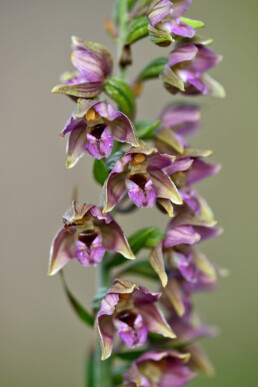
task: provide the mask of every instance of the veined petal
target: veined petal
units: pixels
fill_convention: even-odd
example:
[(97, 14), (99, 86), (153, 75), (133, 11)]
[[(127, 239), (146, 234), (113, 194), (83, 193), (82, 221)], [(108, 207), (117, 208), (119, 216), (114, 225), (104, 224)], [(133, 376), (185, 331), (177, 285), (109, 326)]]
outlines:
[(166, 248), (175, 246), (179, 244), (185, 243), (186, 244), (193, 244), (199, 241), (201, 238), (200, 234), (197, 232), (195, 232), (195, 230), (192, 226), (188, 225), (182, 225), (174, 227), (168, 230), (166, 234), (166, 238), (164, 242), (164, 247)]
[(164, 110), (161, 116), (162, 126), (166, 127), (171, 128), (182, 135), (187, 135), (194, 134), (198, 128), (201, 115), (200, 108), (198, 105), (190, 104), (185, 104), (179, 103), (177, 104), (172, 104), (167, 106)]
[(161, 241), (151, 253), (149, 259), (150, 262), (153, 268), (158, 275), (161, 281), (163, 287), (166, 287), (168, 279), (167, 276), (165, 269), (163, 257), (162, 245)]
[(104, 185), (104, 207), (103, 211), (104, 213), (109, 212), (115, 207), (127, 192), (126, 186), (125, 183), (125, 173), (112, 173), (111, 171), (111, 173), (106, 181)]
[(49, 264), (48, 275), (52, 276), (65, 266), (69, 261), (75, 258), (76, 244), (75, 246), (74, 234), (63, 228), (56, 234), (53, 240), (50, 251)]
[(182, 200), (180, 195), (176, 187), (172, 181), (166, 173), (160, 170), (160, 171), (157, 170), (153, 171), (153, 169), (150, 173), (153, 184), (154, 187), (156, 191), (157, 197), (168, 199), (169, 199), (174, 203), (179, 205), (182, 204)]
[(154, 27), (168, 15), (169, 15), (172, 9), (172, 4), (170, 0), (160, 0), (150, 8), (147, 15), (152, 26)]
[(86, 152), (86, 148), (87, 140), (85, 126), (82, 126), (77, 128), (70, 133), (69, 139), (67, 143), (67, 160), (66, 164), (67, 168), (72, 168), (78, 161)]
[(74, 49), (77, 50), (84, 50), (86, 51), (97, 59), (100, 65), (105, 76), (105, 77), (109, 76), (112, 71), (113, 66), (113, 62), (112, 57), (109, 51), (102, 45), (94, 42), (86, 41), (77, 37), (73, 36), (72, 39), (72, 44)]
[(173, 306), (175, 310), (180, 317), (184, 315), (185, 313), (185, 308), (182, 291), (178, 283), (174, 278), (170, 278), (168, 282), (167, 286), (164, 290), (164, 293), (167, 297)]
[(182, 62), (188, 61), (192, 61), (196, 56), (198, 52), (198, 48), (195, 45), (191, 44), (185, 44), (175, 48), (170, 55), (168, 65), (169, 67), (173, 67), (178, 64)]
[(175, 158), (175, 157), (170, 155), (164, 154), (162, 154), (158, 152), (155, 152), (149, 156), (148, 159), (148, 169), (149, 171), (160, 170), (168, 167), (174, 162)]
[(81, 119), (76, 119), (74, 118), (74, 114), (72, 114), (67, 121), (63, 129), (60, 133), (60, 134), (62, 137), (66, 135), (68, 133), (83, 126), (86, 128), (85, 122)]
[(101, 303), (101, 308), (97, 315), (95, 326), (96, 331), (99, 338), (102, 351), (102, 355), (101, 360), (104, 360), (111, 356), (112, 348), (113, 348), (115, 328), (112, 321), (111, 317), (115, 310), (115, 306), (116, 306), (119, 300), (119, 294), (107, 294), (104, 298)]
[(68, 95), (73, 96), (79, 98), (95, 98), (101, 91), (103, 82), (99, 81), (95, 81), (97, 82), (87, 82), (70, 84), (60, 85), (55, 86), (51, 91), (53, 93), (59, 93)]
[(201, 160), (197, 159), (195, 159), (193, 164), (188, 173), (186, 183), (187, 185), (191, 185), (205, 178), (210, 177), (216, 174), (221, 168), (220, 164), (215, 164), (207, 163)]
[(222, 59), (223, 58), (215, 53), (215, 52), (208, 48), (202, 45), (198, 46), (198, 52), (196, 56), (194, 61), (190, 64), (189, 70), (200, 73), (207, 71), (212, 68), (216, 66)]
[(102, 243), (103, 247), (107, 250), (110, 251), (115, 251), (122, 254), (125, 257), (129, 259), (135, 259), (135, 255), (134, 255), (126, 238), (122, 230), (118, 224), (113, 220), (111, 223), (102, 225), (101, 227)]
[(164, 315), (163, 314), (154, 304), (149, 303), (147, 304), (142, 304), (140, 308), (140, 313), (143, 319), (145, 327), (146, 326), (148, 330), (148, 331), (159, 334), (165, 337), (172, 338), (172, 339), (176, 337), (172, 330), (165, 319)]
[(101, 81), (104, 79), (104, 75), (99, 62), (94, 56), (85, 50), (77, 50), (79, 49), (75, 50), (71, 53), (71, 60), (73, 64), (83, 75), (85, 79), (85, 81), (92, 82), (96, 82)]
[(174, 18), (178, 18), (183, 15), (185, 11), (189, 8), (192, 3), (192, 0), (174, 0), (173, 3), (173, 10), (172, 17)]
[(186, 24), (178, 19), (176, 23), (175, 24), (171, 23), (172, 28), (172, 32), (173, 34), (187, 38), (192, 38), (195, 34), (196, 32), (194, 28)]
[(177, 172), (183, 171), (187, 171), (192, 165), (193, 163), (193, 159), (188, 158), (184, 158), (184, 159), (177, 160), (170, 166), (166, 169), (166, 173), (170, 176)]

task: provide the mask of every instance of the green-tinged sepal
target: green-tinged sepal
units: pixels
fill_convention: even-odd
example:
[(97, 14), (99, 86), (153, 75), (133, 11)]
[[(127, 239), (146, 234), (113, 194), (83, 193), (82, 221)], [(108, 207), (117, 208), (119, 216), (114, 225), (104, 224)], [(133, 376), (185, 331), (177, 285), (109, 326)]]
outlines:
[(135, 99), (132, 91), (128, 84), (120, 79), (121, 78), (114, 77), (110, 77), (112, 78), (107, 79), (104, 84), (104, 92), (112, 99), (118, 104), (118, 108), (125, 114), (130, 117), (133, 117), (135, 112)]
[(59, 85), (55, 86), (51, 91), (53, 93), (65, 94), (66, 95), (78, 98), (94, 98), (100, 93), (102, 84), (101, 83), (101, 82), (96, 81), (98, 82), (90, 82), (69, 84)]
[(150, 139), (153, 137), (153, 133), (157, 128), (160, 125), (161, 121), (146, 120), (142, 120), (135, 123), (135, 128), (139, 139), (144, 140)]
[(151, 266), (149, 261), (147, 260), (142, 260), (138, 261), (135, 261), (126, 266), (123, 270), (119, 272), (119, 276), (126, 274), (133, 274), (148, 278), (154, 280), (158, 280), (158, 276), (157, 275)]
[(149, 259), (151, 265), (159, 277), (161, 281), (163, 287), (166, 287), (168, 282), (168, 279), (164, 264), (162, 247), (162, 243), (158, 243), (156, 247), (151, 253)]
[(135, 18), (129, 26), (128, 29), (127, 38), (126, 36), (126, 41), (129, 45), (147, 36), (149, 32), (148, 29), (149, 20), (148, 20), (147, 16), (140, 16), (142, 17)]
[(170, 45), (174, 40), (170, 34), (166, 32), (159, 30), (153, 27), (149, 24), (148, 27), (149, 34), (149, 38), (151, 42), (162, 47), (166, 47)]
[(94, 319), (92, 315), (79, 303), (69, 289), (66, 282), (62, 271), (60, 271), (60, 274), (63, 286), (66, 294), (71, 305), (79, 318), (86, 324), (93, 327), (94, 325)]
[(137, 79), (140, 81), (148, 80), (149, 79), (158, 78), (164, 69), (165, 65), (167, 64), (168, 60), (166, 57), (159, 57), (161, 58), (157, 58), (152, 61), (142, 70)]
[(209, 88), (210, 92), (211, 95), (220, 98), (224, 98), (226, 97), (226, 93), (224, 87), (218, 82), (210, 76), (208, 74), (204, 74), (203, 76), (203, 80), (207, 87)]
[(165, 66), (164, 70), (161, 74), (160, 77), (161, 79), (164, 83), (166, 88), (174, 87), (178, 89), (183, 92), (185, 91), (184, 84), (184, 83), (173, 71), (169, 66)]
[(195, 29), (203, 28), (205, 25), (205, 23), (201, 21), (197, 20), (184, 17), (180, 17), (180, 20), (184, 23), (190, 26)]
[(103, 185), (107, 178), (109, 174), (108, 170), (103, 160), (104, 159), (97, 160), (99, 159), (95, 159), (94, 161), (93, 172), (94, 177), (97, 182), (101, 185)]

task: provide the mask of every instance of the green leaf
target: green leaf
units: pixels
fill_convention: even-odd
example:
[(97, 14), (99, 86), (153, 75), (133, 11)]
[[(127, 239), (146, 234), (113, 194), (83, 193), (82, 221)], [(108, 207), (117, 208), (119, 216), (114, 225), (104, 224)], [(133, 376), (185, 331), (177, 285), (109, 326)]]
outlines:
[(118, 104), (118, 108), (125, 114), (130, 117), (133, 117), (135, 110), (135, 98), (131, 89), (128, 84), (120, 79), (121, 78), (111, 77), (113, 78), (109, 78), (105, 81), (104, 88), (104, 92), (112, 99)]
[(158, 78), (164, 69), (165, 65), (167, 64), (168, 60), (166, 57), (159, 57), (161, 58), (157, 58), (150, 62), (141, 72), (137, 79), (142, 80), (142, 81), (145, 80), (156, 78)]
[(118, 151), (116, 152), (111, 156), (107, 159), (106, 164), (108, 171), (111, 171), (114, 167), (116, 163), (119, 158), (124, 156), (125, 152), (121, 151)]
[(149, 21), (147, 17), (148, 16), (140, 16), (142, 17), (135, 18), (129, 26), (127, 35), (126, 40), (127, 43), (131, 44), (147, 36), (148, 36), (148, 27)]
[(132, 350), (134, 351), (123, 352), (119, 352), (115, 354), (114, 355), (120, 359), (126, 361), (132, 361), (138, 358), (142, 355), (143, 355), (145, 351), (143, 350)]
[(157, 280), (159, 279), (157, 275), (151, 266), (148, 260), (142, 260), (138, 261), (135, 261), (130, 264), (123, 270), (119, 273), (119, 275), (124, 274), (137, 274), (150, 279)]
[(83, 322), (90, 326), (94, 326), (94, 319), (92, 315), (79, 303), (69, 289), (66, 283), (63, 272), (61, 269), (60, 274), (61, 278), (64, 289), (70, 303), (77, 315)]
[(180, 17), (180, 20), (184, 23), (194, 28), (195, 29), (203, 28), (206, 25), (201, 21), (192, 19), (184, 17)]
[(101, 185), (103, 185), (107, 178), (109, 174), (108, 170), (103, 160), (104, 159), (97, 160), (96, 158), (94, 161), (93, 172), (95, 180)]
[(144, 247), (149, 248), (155, 248), (158, 242), (160, 242), (163, 238), (164, 240), (165, 235), (165, 231), (162, 230), (158, 228), (154, 228), (153, 230), (146, 239), (145, 242)]
[[(164, 238), (164, 234), (160, 229), (153, 227), (149, 227), (141, 230), (139, 230), (133, 234), (128, 238), (128, 241), (132, 250), (134, 254), (136, 254), (143, 248), (154, 248), (159, 241)], [(106, 268), (110, 269), (111, 268), (122, 265), (123, 264), (129, 261), (120, 254), (117, 254), (111, 261), (106, 264)]]
[(94, 311), (98, 311), (99, 310), (101, 306), (101, 302), (104, 297), (106, 296), (108, 289), (108, 287), (102, 287), (100, 288), (99, 288), (92, 302), (92, 306)]
[(152, 137), (152, 135), (156, 128), (160, 125), (161, 121), (143, 120), (135, 123), (135, 127), (138, 137), (143, 140), (151, 139)]
[(86, 382), (85, 387), (90, 387), (94, 386), (94, 353), (92, 352), (88, 355), (87, 359), (86, 368)]

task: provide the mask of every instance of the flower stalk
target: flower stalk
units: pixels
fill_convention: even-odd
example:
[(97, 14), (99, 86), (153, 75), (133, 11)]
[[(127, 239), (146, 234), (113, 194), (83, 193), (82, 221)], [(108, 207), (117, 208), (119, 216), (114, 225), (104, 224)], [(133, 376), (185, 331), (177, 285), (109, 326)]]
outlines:
[[(212, 41), (198, 35), (198, 29), (204, 27), (204, 22), (184, 16), (193, 0), (117, 0), (113, 20), (107, 23), (117, 47), (118, 76), (112, 76), (113, 60), (108, 50), (100, 44), (72, 37), (71, 61), (76, 70), (62, 75), (61, 83), (51, 91), (68, 95), (76, 104), (60, 135), (68, 137), (66, 166), (71, 169), (87, 152), (93, 159), (93, 176), (102, 189), (100, 206), (74, 201), (63, 216), (63, 226), (57, 233), (51, 246), (48, 272), (50, 276), (60, 272), (65, 292), (74, 310), (82, 322), (96, 329), (96, 348), (90, 353), (86, 381), (87, 387), (107, 387), (123, 385), (129, 387), (182, 387), (200, 372), (211, 375), (214, 369), (199, 343), (201, 338), (213, 336), (217, 330), (201, 322), (193, 302), (193, 294), (216, 289), (222, 271), (199, 250), (198, 246), (202, 241), (219, 236), (221, 231), (207, 202), (196, 190), (195, 184), (216, 174), (221, 166), (206, 161), (212, 151), (191, 148), (188, 137), (199, 131), (201, 110), (196, 103), (174, 101), (162, 110), (159, 117), (138, 121), (136, 117), (137, 98), (142, 94), (145, 82), (157, 78), (170, 94), (191, 97), (202, 95), (224, 96), (224, 88), (206, 73), (222, 59), (208, 47)], [(90, 312), (78, 301), (69, 289), (64, 277), (63, 269), (72, 259), (85, 267), (96, 266), (96, 292)], [(114, 217), (115, 213), (123, 215), (154, 207), (163, 214), (166, 224), (163, 229), (155, 226), (155, 222), (127, 237)], [(132, 45), (147, 37), (153, 43), (170, 51), (146, 64), (134, 81), (127, 81), (126, 67), (132, 64)], [(152, 281), (153, 289), (147, 289), (139, 283), (127, 279), (127, 275), (147, 278)], [(140, 260), (139, 255), (144, 248), (147, 257)], [(104, 96), (111, 98), (112, 102), (108, 103)]]

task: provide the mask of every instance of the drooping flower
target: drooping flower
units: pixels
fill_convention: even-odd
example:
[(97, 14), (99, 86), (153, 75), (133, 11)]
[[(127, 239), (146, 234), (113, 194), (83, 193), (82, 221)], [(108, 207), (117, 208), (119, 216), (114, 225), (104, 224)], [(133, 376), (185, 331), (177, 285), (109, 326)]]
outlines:
[(187, 9), (191, 4), (192, 0), (181, 0), (173, 2), (169, 0), (161, 0), (151, 6), (148, 12), (148, 17), (150, 22), (149, 26), (149, 30), (150, 40), (155, 43), (161, 46), (167, 46), (171, 44), (175, 37), (180, 36), (180, 37), (191, 38), (195, 35), (195, 29), (181, 20), (180, 18)]
[(63, 219), (64, 223), (64, 227), (58, 232), (51, 245), (48, 275), (54, 275), (70, 261), (76, 259), (84, 266), (95, 266), (101, 262), (106, 251), (113, 251), (121, 253), (125, 257), (129, 259), (136, 259), (131, 250), (127, 240), (121, 228), (114, 220), (111, 215), (103, 213), (101, 208), (83, 203), (82, 205), (74, 200), (71, 206), (64, 215)]
[(156, 140), (167, 145), (174, 150), (179, 153), (183, 153), (184, 149), (190, 147), (186, 141), (185, 136), (192, 135), (196, 133), (200, 125), (200, 121), (201, 115), (200, 106), (191, 104), (179, 103), (175, 103), (167, 106), (162, 113), (160, 118), (161, 122), (159, 129), (156, 134)]
[(143, 287), (129, 281), (117, 279), (102, 301), (101, 306), (96, 319), (96, 329), (99, 337), (102, 350), (102, 361), (110, 356), (114, 342), (115, 332), (117, 331), (119, 337), (128, 347), (133, 348), (145, 344), (148, 332), (154, 332), (173, 339), (175, 335), (169, 327), (162, 313), (154, 304), (160, 297), (161, 293), (152, 293)]
[(222, 97), (224, 96), (224, 88), (209, 76), (206, 72), (217, 65), (221, 61), (221, 56), (220, 56), (200, 42), (195, 43), (194, 39), (186, 43), (180, 43), (174, 48), (169, 57), (168, 63), (165, 67), (161, 77), (165, 86), (171, 94), (175, 94), (182, 92), (187, 95), (205, 95), (210, 94)]
[(173, 350), (165, 350), (163, 351), (152, 351), (146, 353), (133, 362), (128, 372), (124, 376), (124, 385), (128, 387), (182, 387), (188, 383), (195, 375), (195, 374), (188, 366), (190, 355), (189, 353), (183, 353)]
[(71, 60), (77, 71), (72, 73), (66, 73), (61, 77), (64, 83), (63, 85), (59, 85), (53, 88), (52, 92), (66, 94), (78, 98), (94, 98), (102, 91), (102, 87), (106, 78), (111, 74), (113, 66), (113, 61), (110, 52), (103, 46), (99, 44), (82, 40), (74, 36), (72, 38), (72, 47)]
[(76, 108), (69, 118), (60, 134), (64, 136), (68, 133), (70, 133), (69, 139), (67, 145), (67, 167), (70, 168), (74, 166), (83, 155), (87, 152), (97, 159), (109, 156), (112, 151), (114, 139), (120, 142), (125, 142), (137, 147), (139, 144), (133, 125), (129, 119), (122, 113), (116, 110), (111, 104), (94, 100), (78, 99)]
[(192, 245), (209, 238), (213, 238), (221, 234), (221, 228), (215, 227), (216, 223), (210, 208), (204, 199), (199, 196), (192, 189), (188, 192), (182, 192), (182, 197), (184, 201), (184, 205), (176, 209), (176, 215), (171, 221), (167, 229), (165, 239), (157, 244), (157, 245), (150, 255), (150, 262), (154, 269), (160, 277), (163, 287), (167, 286), (168, 281), (168, 277), (164, 262), (167, 262), (167, 270), (171, 272), (175, 276), (183, 279), (190, 286), (203, 287), (204, 282), (210, 285), (210, 280), (213, 284), (216, 279), (216, 270), (204, 255), (193, 249)]
[(132, 148), (121, 158), (117, 161), (106, 182), (104, 187), (105, 193), (104, 204), (104, 212), (108, 212), (112, 210), (124, 196), (128, 193), (130, 199), (137, 207), (153, 207), (158, 199), (167, 200), (176, 204), (183, 204), (180, 195), (176, 187), (170, 178), (163, 170), (173, 164), (174, 158), (168, 155), (159, 153), (156, 149), (149, 146), (141, 141), (140, 147)]

